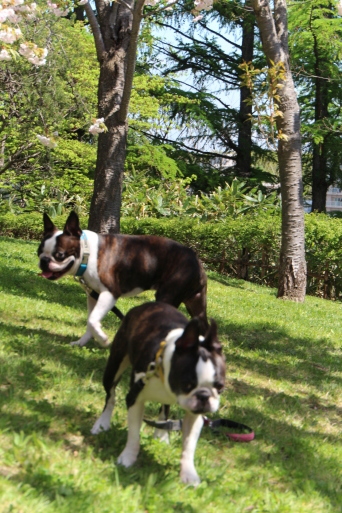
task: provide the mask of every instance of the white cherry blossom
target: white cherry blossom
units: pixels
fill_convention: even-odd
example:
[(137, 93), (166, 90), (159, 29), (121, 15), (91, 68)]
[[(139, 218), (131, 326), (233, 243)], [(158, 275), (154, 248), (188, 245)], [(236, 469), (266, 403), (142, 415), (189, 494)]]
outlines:
[(0, 41), (5, 42), (3, 43), (11, 44), (18, 40), (18, 39), (22, 37), (21, 29), (17, 28), (13, 28), (9, 26), (3, 24), (0, 30)]
[(104, 122), (104, 118), (99, 118), (94, 121), (94, 122), (89, 128), (89, 132), (94, 135), (107, 131), (107, 128)]
[(12, 58), (10, 54), (7, 49), (2, 49), (0, 52), (0, 60), (7, 61), (11, 60)]
[(57, 145), (56, 141), (53, 140), (53, 138), (48, 137), (40, 135), (37, 134), (37, 137), (40, 143), (45, 146), (51, 148), (55, 148)]

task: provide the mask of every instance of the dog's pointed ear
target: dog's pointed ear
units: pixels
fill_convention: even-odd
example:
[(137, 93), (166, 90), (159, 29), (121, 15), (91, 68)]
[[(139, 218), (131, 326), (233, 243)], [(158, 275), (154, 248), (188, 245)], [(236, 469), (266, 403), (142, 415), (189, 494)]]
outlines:
[(82, 233), (82, 231), (80, 227), (78, 215), (73, 211), (72, 211), (68, 217), (64, 228), (63, 233), (70, 236), (74, 236), (80, 238)]
[(44, 235), (44, 237), (48, 235), (53, 234), (53, 233), (58, 230), (48, 215), (44, 211), (43, 217)]
[(187, 324), (182, 335), (175, 343), (176, 351), (185, 351), (197, 348), (199, 344), (200, 326), (199, 320), (196, 317)]
[(215, 351), (219, 354), (223, 353), (222, 352), (222, 348), (221, 344), (218, 339), (217, 332), (217, 324), (215, 320), (211, 318), (211, 323), (205, 336), (204, 342), (202, 344), (207, 350), (211, 351)]

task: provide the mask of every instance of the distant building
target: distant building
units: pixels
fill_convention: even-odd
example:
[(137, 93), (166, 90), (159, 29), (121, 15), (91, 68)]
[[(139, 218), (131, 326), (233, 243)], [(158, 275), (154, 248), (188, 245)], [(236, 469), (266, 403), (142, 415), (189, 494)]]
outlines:
[[(335, 186), (329, 186), (326, 196), (326, 212), (338, 211), (342, 211), (342, 189)], [(304, 198), (304, 209), (305, 213), (310, 213), (312, 208), (312, 202), (311, 198)]]
[(330, 186), (328, 189), (326, 197), (326, 210), (327, 212), (336, 211), (342, 211), (342, 189), (339, 188), (335, 186)]
[(312, 200), (307, 198), (304, 198), (304, 212), (307, 213), (311, 213), (312, 205)]

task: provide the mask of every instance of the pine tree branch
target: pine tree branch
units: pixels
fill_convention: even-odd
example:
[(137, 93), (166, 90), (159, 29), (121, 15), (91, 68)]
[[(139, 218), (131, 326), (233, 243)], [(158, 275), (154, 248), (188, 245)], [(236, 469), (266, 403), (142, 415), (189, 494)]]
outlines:
[(220, 37), (222, 40), (236, 48), (237, 50), (241, 51), (241, 45), (237, 44), (237, 43), (226, 38), (221, 34), (211, 28), (210, 28), (204, 23), (200, 21), (198, 22), (201, 27), (205, 29), (209, 32), (215, 35)]
[[(182, 58), (177, 55), (176, 51), (180, 51), (177, 46), (169, 44), (168, 47), (174, 48), (176, 50), (174, 54), (172, 51), (167, 51), (163, 46), (159, 46), (154, 43), (154, 47), (161, 53), (175, 60), (178, 64), (167, 70), (163, 73), (165, 75), (179, 71), (187, 70), (188, 69), (192, 69), (198, 72), (201, 72), (207, 76), (211, 77), (235, 88), (239, 87), (239, 83), (238, 78), (233, 75), (229, 75), (225, 77), (221, 69), (221, 73), (214, 74), (212, 68), (208, 65), (207, 67), (203, 62), (202, 64), (196, 63), (196, 64), (190, 61), (191, 56), (187, 58)], [(157, 42), (162, 43), (164, 42), (156, 39)]]
[[(223, 51), (217, 47), (218, 46), (209, 41), (203, 41), (183, 32), (179, 29), (169, 24), (165, 23), (157, 22), (156, 24), (163, 27), (172, 29), (175, 32), (181, 36), (200, 46), (202, 46), (206, 49), (208, 54), (213, 48), (220, 57), (225, 59), (233, 64), (238, 64), (237, 60), (229, 56)], [(240, 51), (241, 47), (235, 44)], [(230, 43), (231, 42), (220, 36), (225, 40)], [(174, 48), (180, 48), (176, 46), (172, 45)], [(209, 51), (208, 53), (208, 49), (209, 47)]]
[(205, 156), (217, 157), (226, 158), (232, 160), (236, 160), (235, 156), (228, 155), (221, 153), (210, 152), (198, 149), (187, 145), (182, 142), (173, 140), (166, 137), (162, 137), (155, 134), (151, 134), (143, 130), (134, 128), (135, 127), (129, 127), (134, 130), (144, 135), (150, 139), (156, 139), (165, 143), (177, 145), (184, 149), (188, 150), (193, 153), (198, 153)]
[(229, 110), (236, 111), (236, 109), (232, 109), (229, 105), (225, 103), (219, 98), (217, 96), (202, 90), (193, 85), (189, 84), (178, 79), (173, 79), (178, 83), (184, 85), (200, 93), (206, 94), (209, 97), (221, 104), (225, 109)]

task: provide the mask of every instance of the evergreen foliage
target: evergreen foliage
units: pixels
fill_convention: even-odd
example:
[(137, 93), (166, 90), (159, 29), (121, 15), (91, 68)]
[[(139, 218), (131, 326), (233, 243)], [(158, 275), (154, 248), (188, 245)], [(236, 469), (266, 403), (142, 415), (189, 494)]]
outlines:
[(322, 169), (322, 180), (316, 186), (326, 189), (329, 185), (342, 183), (341, 164), (342, 153), (341, 136), (342, 119), (341, 114), (342, 90), (341, 86), (342, 30), (342, 18), (337, 13), (335, 4), (329, 0), (315, 0), (310, 2), (294, 2), (289, 10), (290, 46), (291, 60), (298, 91), (302, 120), (304, 177), (308, 192), (311, 192), (313, 164), (313, 154), (315, 150), (324, 158), (319, 165)]

